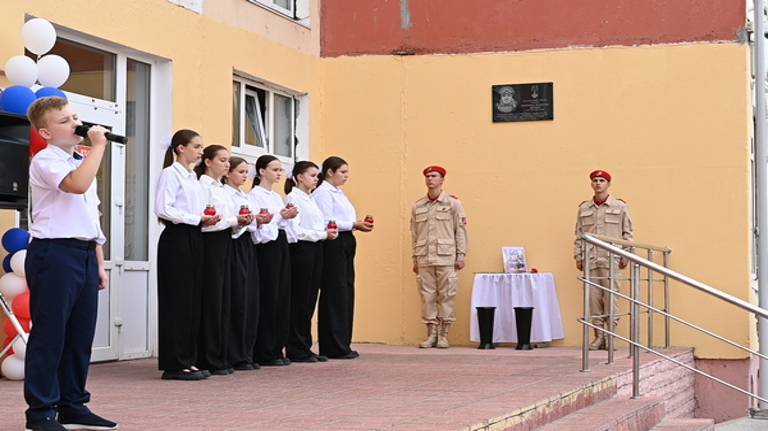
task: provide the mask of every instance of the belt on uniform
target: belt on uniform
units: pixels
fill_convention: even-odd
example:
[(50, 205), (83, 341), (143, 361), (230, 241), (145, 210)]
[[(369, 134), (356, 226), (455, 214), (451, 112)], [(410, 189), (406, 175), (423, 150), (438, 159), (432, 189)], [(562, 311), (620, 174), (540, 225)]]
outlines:
[(95, 249), (97, 244), (96, 240), (82, 240), (74, 238), (54, 238), (44, 239), (34, 238), (33, 241), (38, 242), (53, 244), (76, 248), (85, 249)]

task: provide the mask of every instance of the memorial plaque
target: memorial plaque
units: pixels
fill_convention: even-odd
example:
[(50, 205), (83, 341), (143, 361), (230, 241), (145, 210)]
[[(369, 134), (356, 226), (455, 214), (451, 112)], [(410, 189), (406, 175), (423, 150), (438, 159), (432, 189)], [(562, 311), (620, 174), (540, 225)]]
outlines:
[(492, 122), (515, 122), (530, 121), (553, 120), (554, 116), (553, 83), (543, 83), (492, 85)]

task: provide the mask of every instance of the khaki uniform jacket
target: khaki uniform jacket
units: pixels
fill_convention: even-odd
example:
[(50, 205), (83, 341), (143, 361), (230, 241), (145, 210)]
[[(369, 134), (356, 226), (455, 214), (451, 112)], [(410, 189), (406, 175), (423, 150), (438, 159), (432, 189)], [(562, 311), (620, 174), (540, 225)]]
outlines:
[[(581, 203), (578, 210), (575, 231), (576, 238), (574, 244), (574, 257), (576, 261), (583, 261), (583, 255), (581, 235), (585, 233), (592, 233), (632, 241), (633, 237), (632, 222), (629, 213), (628, 205), (622, 200), (609, 196), (604, 204), (597, 206), (592, 199)], [(608, 259), (609, 253), (601, 248), (596, 255), (594, 246), (590, 245), (590, 267), (595, 268), (609, 268)]]
[(457, 259), (463, 259), (467, 252), (468, 243), (466, 226), (467, 220), (463, 206), (459, 200), (443, 191), (435, 202), (431, 203), (427, 197), (420, 198), (414, 205), (410, 222), (412, 241), (412, 255), (418, 266), (453, 266)]

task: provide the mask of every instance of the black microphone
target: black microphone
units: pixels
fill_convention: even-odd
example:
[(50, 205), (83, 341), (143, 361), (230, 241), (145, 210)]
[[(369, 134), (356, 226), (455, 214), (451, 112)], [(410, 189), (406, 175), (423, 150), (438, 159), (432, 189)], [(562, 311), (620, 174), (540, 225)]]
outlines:
[[(106, 132), (105, 135), (106, 139), (110, 141), (125, 144), (127, 140), (126, 137), (110, 133), (111, 132)], [(88, 132), (91, 126), (83, 125), (78, 125), (75, 130), (75, 134), (85, 138), (89, 137), (88, 136)]]

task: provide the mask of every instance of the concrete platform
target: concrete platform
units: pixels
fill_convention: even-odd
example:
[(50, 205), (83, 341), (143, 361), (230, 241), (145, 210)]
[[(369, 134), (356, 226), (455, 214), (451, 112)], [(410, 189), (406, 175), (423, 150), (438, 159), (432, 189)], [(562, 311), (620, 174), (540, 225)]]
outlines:
[[(243, 372), (198, 382), (161, 381), (154, 359), (92, 365), (88, 388), (92, 394), (90, 406), (94, 412), (121, 423), (120, 430), (318, 430), (406, 430), (410, 431), (445, 430), (534, 429), (579, 409), (615, 396), (631, 365), (625, 350), (617, 351), (615, 365), (605, 366), (606, 352), (591, 352), (591, 372), (581, 372), (580, 350), (572, 348), (543, 348), (521, 352), (509, 347), (483, 351), (466, 347), (454, 347), (446, 350), (364, 344), (355, 346), (362, 356), (355, 360), (336, 360), (325, 363), (301, 364)], [(0, 380), (0, 430), (23, 430), (25, 406), (21, 383)], [(657, 361), (653, 355), (643, 354), (640, 359), (648, 366)], [(670, 353), (690, 351), (681, 349)]]

